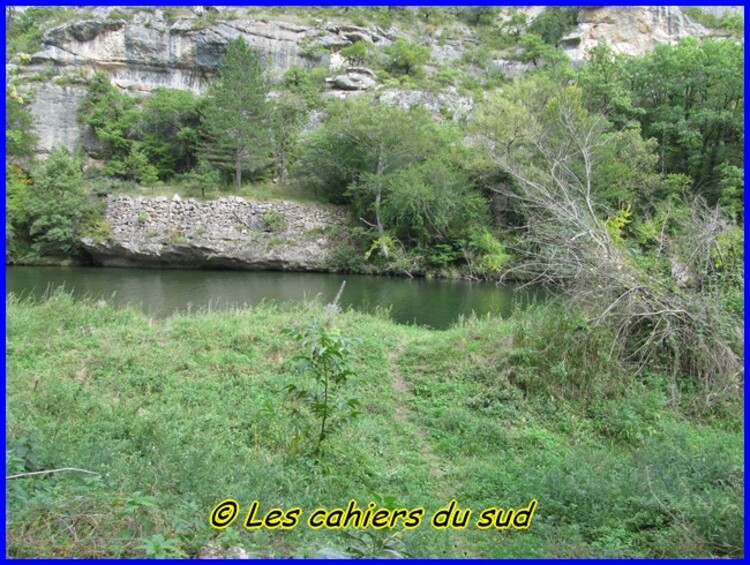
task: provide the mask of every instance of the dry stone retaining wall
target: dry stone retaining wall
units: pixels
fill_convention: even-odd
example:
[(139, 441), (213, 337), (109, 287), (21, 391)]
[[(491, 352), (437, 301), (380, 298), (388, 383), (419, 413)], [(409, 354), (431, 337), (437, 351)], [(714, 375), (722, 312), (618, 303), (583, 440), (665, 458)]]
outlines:
[(206, 201), (183, 199), (176, 195), (171, 199), (164, 197), (151, 198), (110, 195), (106, 197), (105, 220), (109, 226), (108, 238), (97, 241), (91, 238), (83, 239), (84, 245), (97, 263), (107, 266), (134, 266), (292, 270), (325, 271), (327, 258), (348, 219), (348, 214), (344, 208), (307, 205), (281, 201), (277, 202), (245, 200), (241, 197), (229, 197)]

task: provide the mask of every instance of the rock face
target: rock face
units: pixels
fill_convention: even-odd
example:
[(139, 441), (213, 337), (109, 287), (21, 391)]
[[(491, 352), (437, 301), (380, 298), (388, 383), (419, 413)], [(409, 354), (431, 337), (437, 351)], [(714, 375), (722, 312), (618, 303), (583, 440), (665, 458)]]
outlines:
[(377, 84), (373, 72), (367, 69), (352, 69), (341, 75), (334, 77), (330, 82), (338, 89), (347, 91), (366, 90), (374, 88)]
[(335, 243), (333, 239), (338, 227), (348, 223), (347, 213), (341, 208), (302, 205), (288, 202), (263, 202), (247, 201), (240, 197), (230, 197), (209, 201), (183, 200), (176, 196), (172, 199), (161, 197), (150, 199), (125, 196), (107, 196), (105, 220), (111, 227), (106, 240), (83, 239), (83, 244), (98, 265), (117, 267), (225, 268), (251, 270), (327, 271), (326, 260)]
[(56, 147), (75, 147), (82, 144), (84, 135), (84, 130), (77, 120), (78, 110), (86, 94), (86, 89), (82, 87), (70, 86), (63, 86), (47, 83), (38, 86), (30, 106), (30, 113), (36, 117), (36, 132), (39, 138), (36, 151), (47, 153)]
[[(363, 91), (381, 88), (372, 74), (348, 68), (339, 50), (357, 41), (366, 41), (379, 49), (392, 43), (399, 33), (374, 26), (335, 25), (321, 20), (304, 23), (248, 17), (244, 10), (194, 8), (191, 12), (171, 12), (167, 9), (130, 9), (96, 8), (87, 12), (87, 19), (69, 22), (46, 32), (42, 38), (43, 50), (6, 66), (8, 74), (21, 78), (36, 77), (36, 82), (27, 82), (26, 94), (36, 90), (36, 99), (31, 107), (40, 139), (39, 150), (46, 153), (54, 146), (91, 146), (92, 142), (77, 122), (76, 115), (85, 91), (85, 86), (75, 86), (97, 71), (107, 71), (116, 86), (137, 93), (147, 94), (161, 87), (190, 90), (202, 94), (221, 62), (228, 42), (241, 36), (259, 52), (262, 63), (272, 78), (279, 78), (292, 66), (328, 65), (331, 75), (329, 96), (341, 98), (358, 95)], [(602, 38), (617, 51), (630, 54), (644, 53), (659, 43), (675, 43), (686, 36), (704, 36), (707, 30), (690, 21), (677, 7), (617, 8), (584, 8), (580, 12), (578, 29), (565, 38), (564, 47), (575, 63), (585, 61), (588, 50)], [(479, 40), (467, 27), (450, 32), (427, 40), (434, 62), (449, 66)], [(433, 110), (460, 116), (471, 110), (471, 104), (450, 93), (431, 94), (398, 90), (408, 101), (394, 101), (401, 105), (426, 104)], [(508, 77), (524, 74), (529, 65), (500, 59), (492, 63)], [(542, 10), (535, 7), (525, 11), (531, 18)], [(387, 100), (394, 94), (385, 90), (380, 99)]]
[(380, 102), (395, 105), (405, 110), (409, 109), (415, 106), (422, 106), (431, 112), (456, 121), (463, 119), (470, 113), (474, 106), (473, 100), (469, 97), (459, 95), (454, 88), (450, 88), (443, 92), (438, 92), (415, 90), (389, 89), (381, 91), (378, 97)]
[(263, 65), (276, 77), (295, 64), (304, 66), (305, 60), (300, 54), (300, 41), (314, 32), (311, 28), (279, 23), (270, 23), (248, 20), (222, 21), (205, 28), (198, 28), (193, 18), (182, 18), (169, 25), (158, 10), (153, 14), (138, 14), (144, 16), (129, 23), (122, 20), (90, 20), (65, 24), (49, 31), (42, 37), (44, 48), (32, 58), (32, 65), (52, 65), (58, 68), (73, 66), (105, 71), (111, 75), (113, 83), (123, 88), (149, 92), (161, 87), (191, 90), (197, 94), (202, 92), (221, 61), (228, 43), (240, 36), (259, 51)]
[(702, 37), (709, 34), (704, 27), (691, 21), (677, 6), (654, 6), (652, 7), (618, 7), (584, 8), (580, 10), (577, 29), (563, 38), (563, 47), (573, 62), (581, 62), (587, 59), (589, 49), (597, 45), (600, 40), (606, 41), (615, 52), (630, 55), (640, 55), (649, 51), (659, 44), (675, 44), (687, 37)]

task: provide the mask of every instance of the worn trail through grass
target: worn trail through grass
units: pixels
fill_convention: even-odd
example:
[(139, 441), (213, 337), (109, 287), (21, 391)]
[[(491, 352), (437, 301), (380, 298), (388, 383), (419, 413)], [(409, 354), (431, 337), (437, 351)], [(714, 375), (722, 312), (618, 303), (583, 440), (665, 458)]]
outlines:
[[(426, 464), (430, 481), (434, 485), (433, 492), (434, 500), (448, 502), (453, 496), (454, 486), (447, 478), (445, 469), (448, 462), (438, 456), (432, 446), (427, 432), (410, 406), (414, 393), (411, 385), (404, 376), (399, 364), (402, 357), (413, 344), (420, 340), (411, 339), (401, 343), (388, 354), (388, 371), (391, 378), (395, 401), (394, 406), (394, 418), (401, 427), (405, 434), (412, 435), (419, 446), (419, 450)], [(459, 555), (466, 555), (464, 537), (454, 535), (455, 532), (448, 533), (453, 539), (451, 544)]]

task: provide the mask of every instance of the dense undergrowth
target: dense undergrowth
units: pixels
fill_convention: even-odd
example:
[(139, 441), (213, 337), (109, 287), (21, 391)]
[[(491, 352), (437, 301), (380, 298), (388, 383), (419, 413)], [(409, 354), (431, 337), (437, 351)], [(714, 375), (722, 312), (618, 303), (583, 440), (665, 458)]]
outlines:
[[(743, 474), (742, 397), (740, 392), (721, 397), (691, 377), (636, 370), (599, 355), (581, 353), (586, 340), (608, 339), (582, 324), (581, 317), (554, 304), (518, 312), (508, 319), (468, 319), (443, 332), (393, 324), (386, 315), (334, 314), (319, 304), (264, 305), (230, 312), (206, 312), (154, 320), (132, 309), (116, 309), (105, 302), (81, 301), (60, 292), (42, 301), (7, 297), (7, 475), (75, 466), (98, 474), (63, 472), (7, 480), (7, 549), (9, 556), (57, 556), (98, 557), (230, 555), (240, 547), (254, 556), (312, 556), (324, 548), (359, 556), (381, 556), (386, 549), (417, 557), (636, 557), (741, 556), (743, 551)], [(519, 507), (536, 498), (539, 504), (529, 530), (434, 530), (426, 519), (416, 530), (312, 530), (304, 522), (291, 530), (243, 530), (241, 524), (250, 501), (260, 500), (261, 509), (301, 507), (306, 513), (318, 507), (345, 506), (352, 497), (363, 507), (370, 501), (412, 508), (424, 505), (428, 517), (454, 497), (462, 508)], [(331, 432), (321, 453), (301, 430), (316, 417), (284, 392), (290, 384), (311, 384), (294, 366), (301, 347), (289, 333), (306, 330), (314, 319), (327, 320), (345, 336), (362, 340), (353, 347), (351, 374), (341, 393), (358, 398), (361, 415)], [(224, 531), (212, 530), (207, 521), (212, 508), (224, 498), (235, 498), (243, 508), (240, 519)]]

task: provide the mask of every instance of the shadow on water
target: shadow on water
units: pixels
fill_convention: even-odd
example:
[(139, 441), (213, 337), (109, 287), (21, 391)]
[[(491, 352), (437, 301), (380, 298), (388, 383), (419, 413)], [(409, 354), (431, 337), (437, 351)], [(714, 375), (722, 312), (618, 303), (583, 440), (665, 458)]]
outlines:
[(119, 306), (130, 305), (141, 309), (150, 316), (162, 318), (177, 312), (193, 312), (200, 309), (218, 310), (257, 304), (263, 300), (284, 301), (310, 300), (319, 296), (324, 303), (333, 300), (343, 280), (348, 281), (340, 302), (342, 307), (372, 313), (379, 309), (386, 310), (395, 322), (428, 326), (435, 329), (445, 329), (463, 316), (495, 314), (508, 316), (517, 305), (523, 306), (534, 300), (543, 300), (549, 294), (541, 288), (526, 288), (516, 291), (514, 286), (451, 280), (408, 279), (359, 275), (307, 273), (152, 269), (125, 269), (82, 267), (9, 267), (6, 271), (6, 290), (17, 295), (41, 297), (55, 288), (64, 287), (76, 296), (111, 300)]

